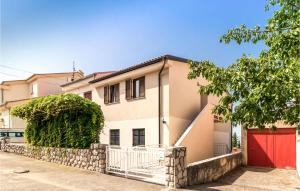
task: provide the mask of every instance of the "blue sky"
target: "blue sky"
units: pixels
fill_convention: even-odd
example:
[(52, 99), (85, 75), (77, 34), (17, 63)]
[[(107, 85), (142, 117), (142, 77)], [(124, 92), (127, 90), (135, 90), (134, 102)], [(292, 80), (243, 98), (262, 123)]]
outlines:
[[(263, 25), (271, 13), (264, 11), (265, 0), (212, 0), (208, 1), (192, 0), (119, 0), (111, 1), (91, 0), (87, 1), (81, 0), (1, 0), (1, 64), (23, 69), (36, 73), (70, 71), (72, 67), (72, 61), (75, 60), (76, 68), (82, 70), (87, 74), (97, 71), (116, 70), (165, 54), (171, 54), (182, 57), (199, 60), (208, 59), (220, 66), (228, 66), (244, 53), (255, 55), (265, 46), (261, 44), (257, 45), (247, 44), (239, 46), (234, 43), (227, 45), (219, 43), (219, 37), (229, 29), (244, 23), (250, 27), (257, 24)], [(14, 75), (9, 76), (0, 73), (0, 81), (26, 77), (31, 74), (0, 67), (0, 72)]]
[[(97, 71), (118, 70), (164, 54), (172, 54), (176, 56), (198, 60), (208, 59), (220, 66), (225, 67), (232, 63), (244, 53), (256, 56), (261, 49), (265, 48), (263, 44), (254, 45), (250, 44), (238, 45), (234, 43), (227, 45), (219, 43), (219, 37), (233, 27), (243, 24), (250, 26), (259, 25), (263, 26), (267, 19), (271, 16), (271, 12), (264, 12), (265, 0), (213, 0), (207, 1), (193, 0), (95, 0), (1, 0), (1, 47), (0, 64), (36, 73), (72, 71), (72, 63), (75, 59), (76, 68), (82, 70), (87, 74)], [(18, 71), (0, 67), (0, 81), (28, 77), (31, 73)]]

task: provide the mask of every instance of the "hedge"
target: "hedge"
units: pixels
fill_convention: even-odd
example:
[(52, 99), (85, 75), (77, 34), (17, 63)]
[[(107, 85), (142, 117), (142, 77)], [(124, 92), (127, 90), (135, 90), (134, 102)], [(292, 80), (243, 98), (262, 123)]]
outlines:
[(99, 142), (99, 134), (102, 130), (104, 125), (104, 118), (100, 106), (95, 103), (76, 94), (64, 94), (62, 95), (52, 95), (34, 99), (27, 103), (17, 107), (12, 110), (12, 115), (19, 117), (27, 121), (25, 132), (25, 138), (29, 144), (36, 146), (57, 147), (80, 148), (88, 148), (90, 144)]

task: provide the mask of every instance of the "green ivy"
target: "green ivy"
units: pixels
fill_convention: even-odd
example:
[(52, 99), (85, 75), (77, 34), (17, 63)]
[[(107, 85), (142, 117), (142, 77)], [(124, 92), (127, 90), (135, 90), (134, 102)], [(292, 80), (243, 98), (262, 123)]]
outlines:
[(81, 97), (75, 94), (65, 94), (63, 95), (52, 95), (35, 99), (23, 105), (17, 107), (12, 110), (12, 115), (19, 117), (27, 121), (27, 126), (25, 130), (25, 137), (28, 143), (35, 146), (58, 147), (81, 148), (88, 148), (91, 143), (99, 142), (99, 134), (103, 128), (104, 124), (104, 118), (100, 106), (89, 100)]

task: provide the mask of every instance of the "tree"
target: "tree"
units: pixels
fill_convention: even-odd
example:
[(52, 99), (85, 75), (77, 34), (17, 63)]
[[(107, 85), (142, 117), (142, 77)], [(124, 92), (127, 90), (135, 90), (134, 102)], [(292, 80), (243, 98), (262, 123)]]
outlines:
[(25, 131), (25, 137), (28, 143), (35, 146), (60, 147), (79, 148), (89, 148), (91, 143), (99, 142), (99, 135), (104, 126), (104, 117), (102, 112), (100, 106), (93, 102), (78, 95), (72, 94), (64, 94), (62, 95), (53, 95), (37, 98), (36, 98), (25, 104), (16, 107), (12, 110), (12, 114), (27, 121), (27, 125)]
[(237, 148), (240, 148), (240, 140), (238, 138), (237, 144)]
[(232, 138), (232, 147), (237, 147), (238, 145), (238, 140), (236, 132), (234, 132)]
[[(268, 20), (265, 27), (256, 26), (252, 29), (248, 29), (245, 25), (229, 30), (228, 33), (221, 37), (220, 41), (227, 44), (234, 40), (238, 44), (250, 42), (255, 43), (262, 41), (268, 47), (260, 53), (256, 58), (244, 55), (227, 68), (218, 67), (213, 63), (209, 61), (190, 61), (190, 72), (187, 78), (192, 79), (202, 76), (210, 82), (209, 85), (200, 87), (200, 93), (205, 94), (211, 94), (219, 96), (223, 95), (218, 105), (214, 107), (213, 113), (224, 116), (226, 121), (230, 120), (235, 124), (243, 124), (244, 128), (255, 127), (262, 129), (269, 125), (275, 129), (277, 121), (282, 121), (290, 125), (295, 125), (300, 128), (299, 120), (300, 102), (300, 12), (300, 0), (269, 0), (266, 6), (266, 11), (273, 6), (275, 10), (272, 17)], [(238, 104), (235, 108), (231, 110), (231, 104)]]

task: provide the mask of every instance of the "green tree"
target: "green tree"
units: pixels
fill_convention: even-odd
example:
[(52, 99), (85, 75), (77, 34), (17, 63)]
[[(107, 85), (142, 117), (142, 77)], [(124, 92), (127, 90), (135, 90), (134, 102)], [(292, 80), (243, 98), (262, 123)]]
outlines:
[(74, 94), (66, 94), (62, 95), (52, 95), (44, 97), (36, 98), (29, 102), (13, 109), (12, 114), (27, 121), (27, 125), (25, 131), (25, 138), (29, 144), (38, 146), (57, 147), (85, 148), (89, 147), (91, 143), (99, 142), (99, 134), (104, 126), (104, 117), (99, 105), (89, 100)]
[(238, 140), (236, 132), (234, 132), (232, 136), (232, 147), (237, 147), (238, 143)]
[(237, 144), (237, 148), (240, 148), (240, 140), (238, 138)]
[[(300, 102), (300, 14), (300, 0), (269, 0), (265, 8), (267, 12), (271, 7), (275, 9), (272, 16), (264, 27), (256, 26), (252, 29), (248, 29), (245, 25), (229, 30), (228, 33), (221, 37), (220, 41), (227, 44), (233, 40), (239, 44), (249, 42), (256, 43), (260, 41), (264, 42), (267, 48), (260, 52), (258, 57), (253, 57), (244, 55), (227, 68), (218, 67), (213, 63), (209, 61), (190, 61), (190, 72), (187, 78), (192, 79), (202, 76), (210, 82), (209, 85), (200, 87), (200, 93), (217, 95), (219, 96), (224, 95), (217, 106), (213, 110), (214, 114), (223, 115), (226, 121), (230, 120), (236, 124), (242, 124), (246, 128), (255, 126), (262, 129), (269, 125), (276, 129), (275, 123), (280, 120), (290, 125), (295, 125), (300, 128), (299, 120)], [(238, 104), (234, 109), (231, 109), (232, 104)]]

